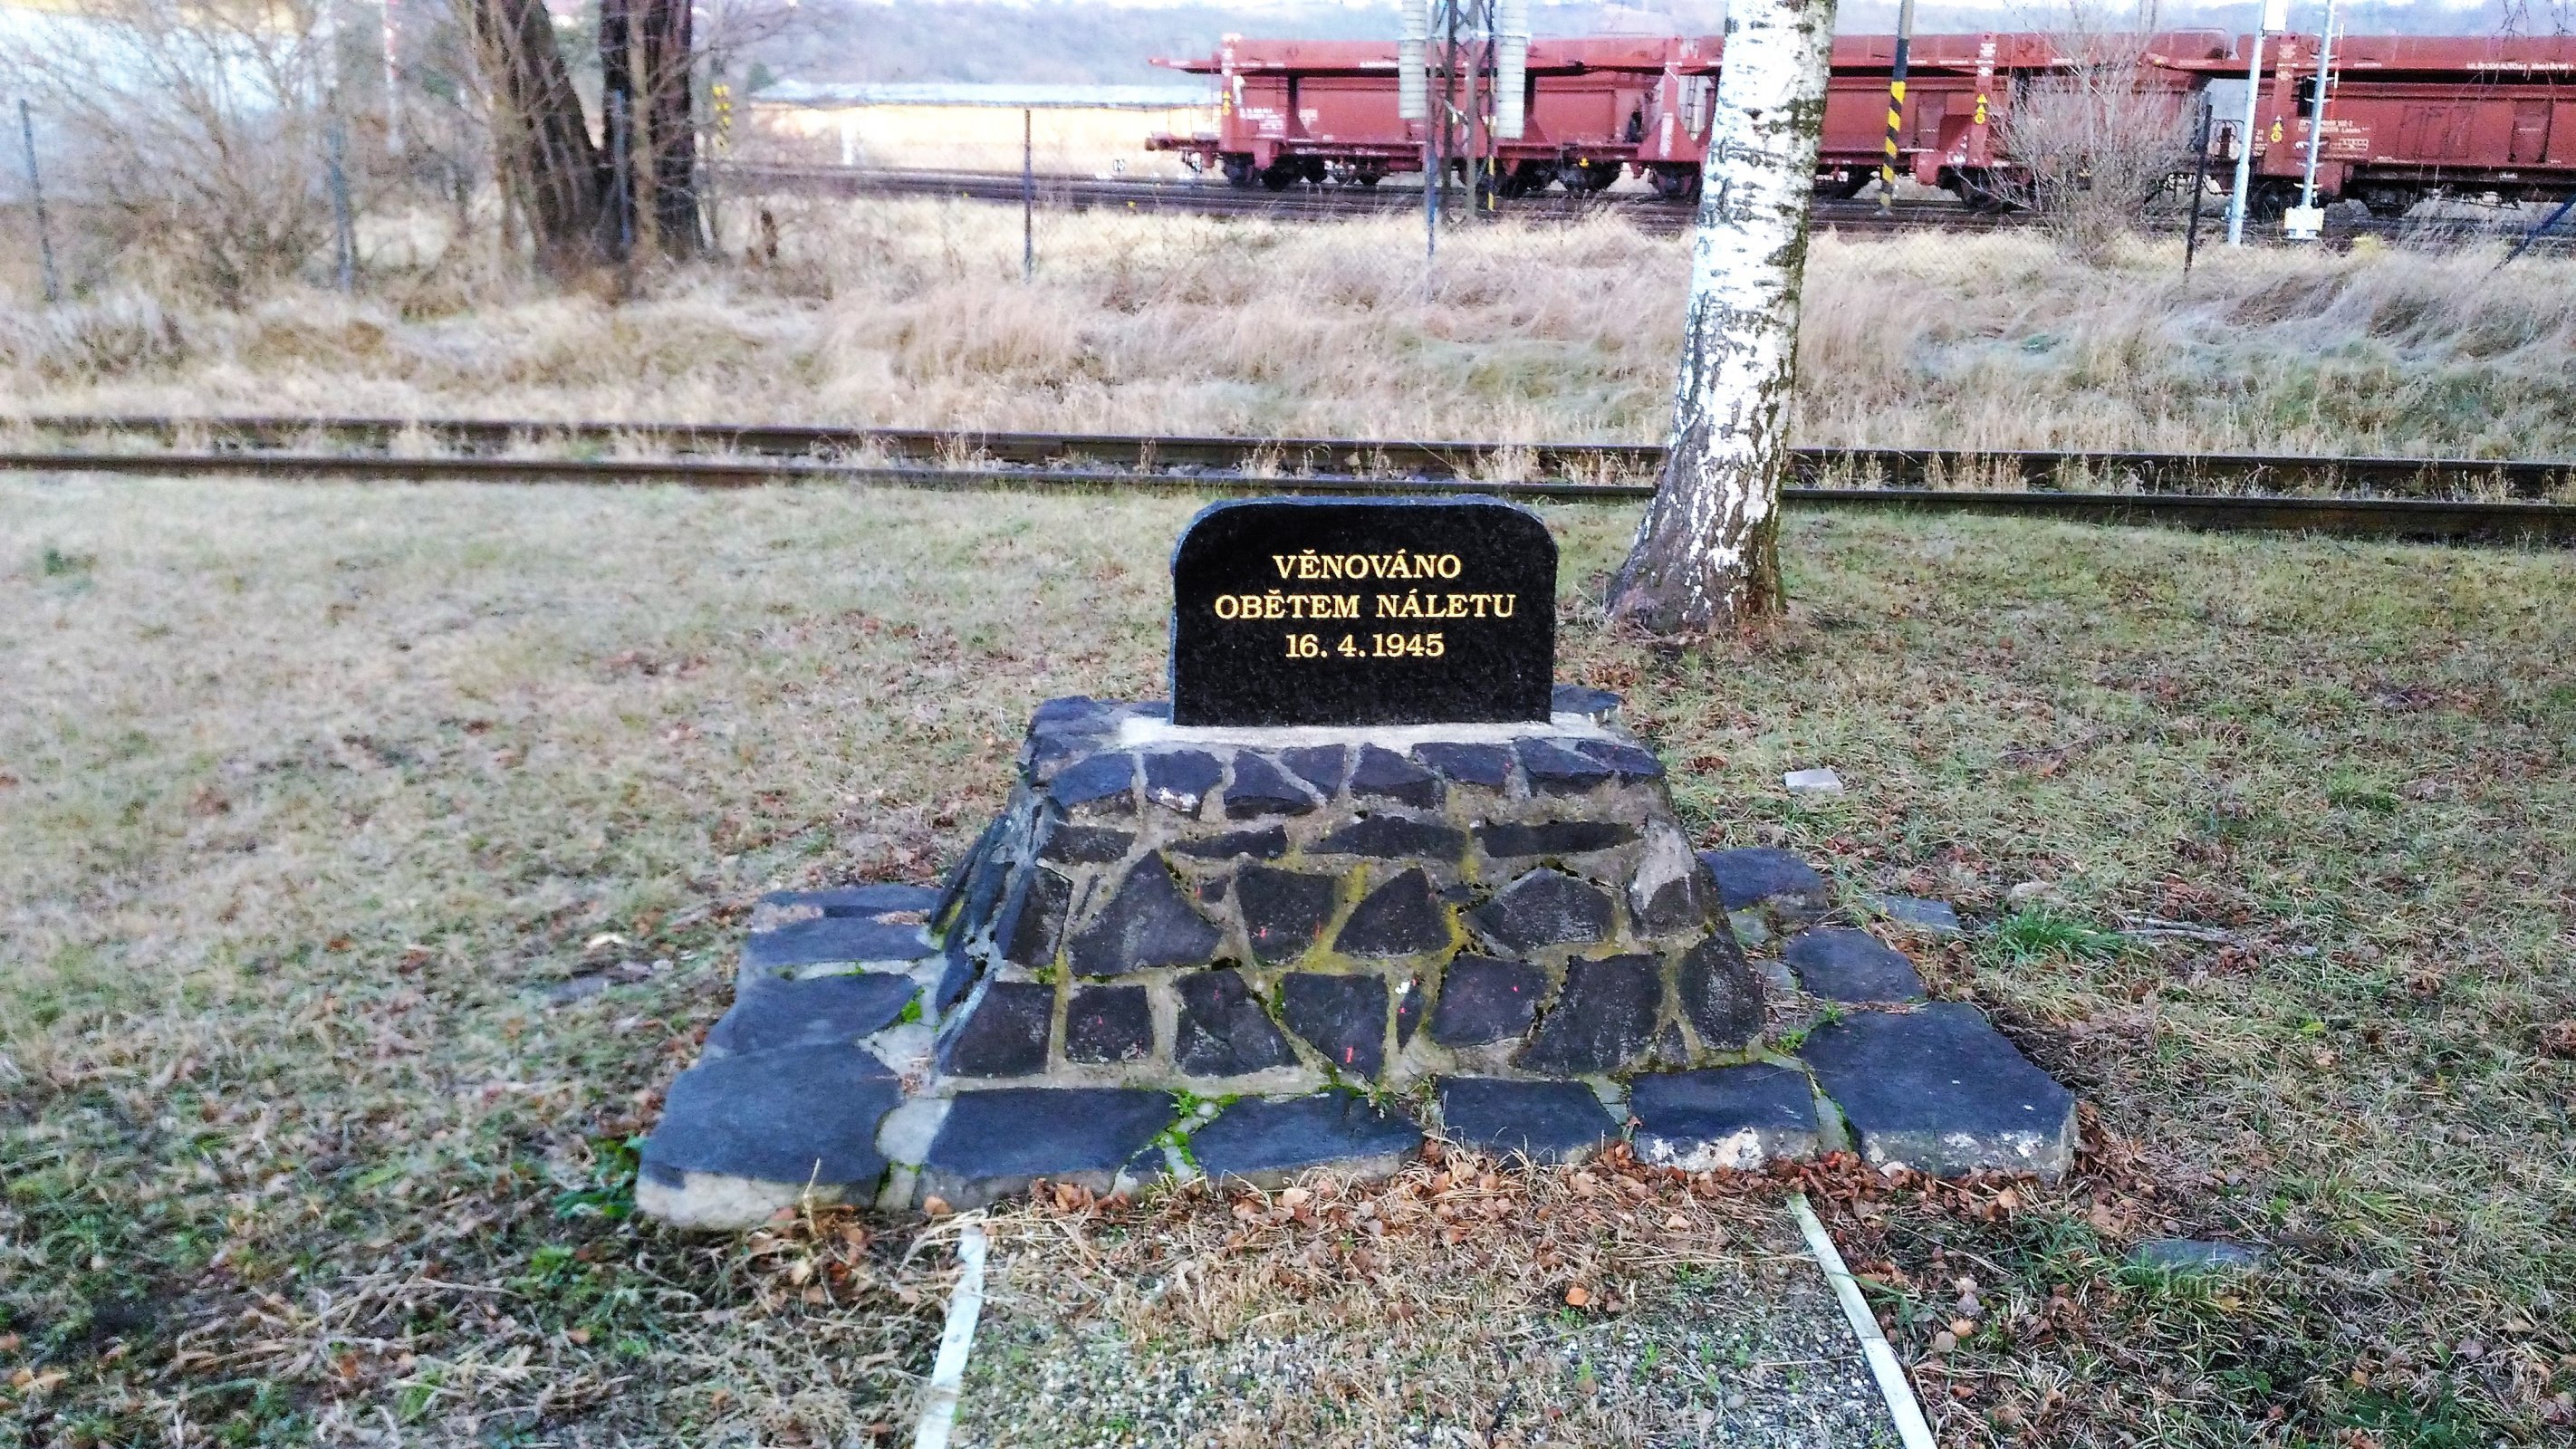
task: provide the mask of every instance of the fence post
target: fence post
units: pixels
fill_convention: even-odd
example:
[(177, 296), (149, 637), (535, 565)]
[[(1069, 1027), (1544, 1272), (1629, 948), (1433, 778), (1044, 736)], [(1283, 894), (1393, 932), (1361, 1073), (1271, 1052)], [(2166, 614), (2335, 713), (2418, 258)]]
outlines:
[(60, 287), (53, 248), (51, 244), (49, 219), (43, 196), (28, 102), (22, 96), (18, 103), (25, 167), (39, 240), (45, 300), (50, 305), (60, 301)]
[(353, 216), (345, 160), (345, 128), (335, 110), (326, 130), (327, 161), (334, 216), (337, 287), (345, 294), (354, 291), (356, 252)]
[(2207, 178), (2210, 145), (2212, 141), (2214, 108), (2204, 94), (2200, 108), (2195, 145), (2196, 159), (2186, 236), (2185, 276), (2189, 274), (2194, 260), (2203, 209), (2203, 200)]

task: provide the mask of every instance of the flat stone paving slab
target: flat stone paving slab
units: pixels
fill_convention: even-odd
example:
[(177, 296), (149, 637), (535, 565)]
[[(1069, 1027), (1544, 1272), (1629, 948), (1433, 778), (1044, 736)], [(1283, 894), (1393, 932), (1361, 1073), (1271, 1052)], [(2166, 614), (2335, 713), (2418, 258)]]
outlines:
[(896, 1076), (872, 1055), (853, 1045), (798, 1046), (703, 1061), (673, 1080), (662, 1117), (640, 1150), (644, 1174), (666, 1188), (680, 1186), (680, 1174), (697, 1173), (799, 1186), (811, 1182), (855, 1198), (870, 1196), (887, 1165), (876, 1146), (877, 1127), (903, 1097)]
[(920, 1190), (962, 1210), (1026, 1191), (1037, 1178), (1071, 1182), (1106, 1192), (1118, 1171), (1171, 1123), (1177, 1110), (1171, 1094), (1143, 1089), (1024, 1088), (966, 1092), (956, 1097), (924, 1159)]
[(1860, 1012), (1813, 1030), (1799, 1049), (1828, 1095), (1840, 1108), (1866, 1161), (1882, 1168), (1900, 1166), (1943, 1175), (1986, 1169), (2029, 1172), (2053, 1179), (2071, 1166), (2076, 1138), (2073, 1094), (2031, 1063), (1972, 1006), (1945, 1001), (1907, 1012)]
[(1813, 1089), (1804, 1073), (1767, 1062), (1639, 1077), (1630, 1082), (1630, 1115), (1636, 1120), (1633, 1147), (1640, 1161), (1692, 1172), (1752, 1168), (1771, 1160), (1815, 1157), (1820, 1149)]
[(1897, 1002), (1921, 1000), (1924, 995), (1923, 983), (1908, 957), (1864, 931), (1838, 927), (1820, 927), (1805, 931), (1787, 941), (1781, 953), (1804, 990), (1829, 1000), (1845, 1002)]
[(853, 1042), (896, 1023), (920, 989), (911, 976), (898, 973), (854, 973), (775, 983), (742, 995), (708, 1032), (705, 1045), (711, 1054), (741, 1054), (793, 1046)]
[(1870, 907), (1890, 919), (1904, 926), (1930, 934), (1946, 936), (1963, 934), (1964, 927), (1953, 906), (1944, 901), (1893, 895), (1873, 895), (1866, 899)]
[(1577, 1161), (1619, 1134), (1619, 1126), (1589, 1087), (1579, 1082), (1542, 1082), (1454, 1077), (1442, 1078), (1437, 1088), (1444, 1137), (1453, 1143), (1502, 1156), (1521, 1155), (1541, 1164)]
[(1263, 1187), (1278, 1183), (1304, 1169), (1328, 1164), (1353, 1177), (1391, 1173), (1422, 1144), (1422, 1132), (1403, 1116), (1382, 1112), (1357, 1093), (1329, 1091), (1279, 1102), (1251, 1097), (1234, 1103), (1190, 1136), (1190, 1150), (1199, 1167), (1212, 1179), (1239, 1178)]
[(1768, 847), (1748, 847), (1700, 852), (1700, 860), (1718, 886), (1723, 907), (1731, 911), (1766, 903), (1819, 912), (1831, 906), (1829, 885), (1813, 867), (1792, 852)]
[(923, 928), (917, 924), (886, 923), (865, 915), (827, 915), (752, 933), (745, 938), (742, 962), (747, 969), (762, 971), (846, 963), (912, 962), (929, 955), (932, 949)]
[(942, 892), (936, 888), (892, 883), (880, 883), (805, 891), (781, 891), (764, 894), (761, 904), (778, 908), (808, 907), (820, 910), (826, 916), (871, 916), (910, 911), (928, 912), (937, 906)]

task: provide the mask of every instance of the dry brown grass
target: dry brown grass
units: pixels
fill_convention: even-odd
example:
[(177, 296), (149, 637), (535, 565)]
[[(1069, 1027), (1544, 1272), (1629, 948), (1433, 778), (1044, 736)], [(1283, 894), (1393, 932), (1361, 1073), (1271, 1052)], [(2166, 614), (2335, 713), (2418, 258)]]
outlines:
[[(935, 1330), (941, 1242), (879, 1223), (862, 1273), (794, 1279), (799, 1242), (679, 1238), (618, 1218), (632, 1168), (621, 1148), (724, 1005), (744, 909), (766, 887), (933, 875), (998, 805), (1026, 711), (1045, 695), (1159, 690), (1165, 550), (1196, 501), (778, 490), (396, 488), (20, 479), (0, 482), (0, 1284), (0, 1432), (39, 1445), (266, 1442), (819, 1444), (906, 1415)], [(1767, 642), (1680, 657), (1604, 638), (1590, 603), (1634, 520), (1631, 509), (1561, 507), (1563, 675), (1626, 692), (1631, 719), (1673, 762), (1677, 808), (1705, 843), (1781, 843), (1825, 864), (1841, 888), (1943, 895), (2002, 927), (1973, 943), (1913, 943), (1936, 995), (1977, 1001), (2100, 1113), (2090, 1179), (2018, 1202), (1857, 1198), (1832, 1217), (1953, 1442), (2046, 1446), (2544, 1442), (2576, 1416), (2576, 1207), (2565, 1170), (2576, 1042), (2576, 694), (2566, 556), (1900, 517), (1792, 515), (1784, 541), (1794, 619)], [(2240, 1283), (2174, 1282), (2125, 1266), (2136, 1237), (2171, 1231), (2263, 1243), (2282, 1267)], [(1566, 1281), (1492, 1277), (1497, 1312), (1553, 1313)], [(1826, 762), (1852, 787), (1834, 803), (1783, 797), (1780, 772)], [(1639, 1254), (1602, 1281), (1646, 1301), (1661, 1237), (1636, 1224)], [(1339, 1239), (1279, 1223), (1244, 1247), (1266, 1262)], [(1944, 1355), (1964, 1276), (1992, 1311)], [(623, 962), (606, 991), (557, 1005), (552, 986)], [(1220, 1203), (1189, 1241), (1213, 1247), (1246, 1226)], [(2041, 881), (2058, 914), (2014, 913), (2008, 890)], [(1313, 1312), (1361, 1303), (1326, 1272)], [(2193, 933), (2104, 937), (2154, 916)]]
[[(1657, 440), (1664, 430), (1684, 264), (1682, 246), (1612, 221), (1459, 232), (1426, 299), (1414, 228), (1396, 219), (1317, 226), (1117, 215), (1041, 216), (1039, 283), (1020, 286), (1015, 214), (966, 202), (780, 203), (784, 259), (774, 268), (687, 269), (655, 277), (632, 303), (534, 293), (468, 250), (382, 279), (360, 300), (289, 291), (234, 311), (128, 290), (46, 311), (23, 276), (0, 312), (0, 385), (12, 407), (718, 419), (1153, 432)], [(1803, 344), (1800, 437), (1815, 442), (2007, 447), (2078, 446), (2576, 456), (2576, 261), (2527, 257), (2499, 277), (2492, 253), (2215, 251), (2184, 281), (2173, 242), (2127, 244), (2099, 263), (2073, 261), (2045, 237), (2023, 234), (1816, 242)]]

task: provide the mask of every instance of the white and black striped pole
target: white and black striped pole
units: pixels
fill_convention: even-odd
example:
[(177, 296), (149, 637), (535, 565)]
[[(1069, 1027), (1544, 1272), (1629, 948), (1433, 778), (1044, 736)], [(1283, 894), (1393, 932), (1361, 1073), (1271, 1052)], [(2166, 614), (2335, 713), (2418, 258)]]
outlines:
[(1902, 0), (1893, 52), (1883, 160), (1880, 170), (1879, 208), (1882, 213), (1892, 212), (1900, 149), (1900, 136), (1907, 81), (1910, 44), (1914, 21), (1914, 0)]

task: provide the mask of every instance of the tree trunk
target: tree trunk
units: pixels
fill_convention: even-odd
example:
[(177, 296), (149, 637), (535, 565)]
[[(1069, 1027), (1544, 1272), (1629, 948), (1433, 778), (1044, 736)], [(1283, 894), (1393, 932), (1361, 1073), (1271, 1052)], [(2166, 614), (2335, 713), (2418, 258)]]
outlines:
[(493, 97), (493, 127), (497, 161), (512, 190), (523, 199), (540, 267), (560, 275), (578, 271), (599, 261), (604, 169), (541, 0), (468, 0), (460, 9), (468, 24)]
[(1716, 634), (1783, 608), (1777, 537), (1780, 483), (1785, 470), (1808, 218), (1829, 70), (1834, 0), (1736, 0), (1728, 9), (1722, 69), (1704, 162), (1683, 348), (1675, 391), (1670, 456), (1631, 548), (1608, 592), (1608, 616), (1622, 630), (1664, 637)]
[(603, 71), (603, 94), (623, 101), (603, 103), (624, 116), (625, 175), (621, 184), (614, 174), (619, 157), (607, 157), (604, 190), (611, 213), (604, 230), (612, 242), (631, 236), (640, 250), (684, 257), (698, 250), (699, 224), (694, 172), (695, 136), (691, 77), (692, 25), (690, 0), (602, 0), (599, 42)]
[(679, 258), (699, 251), (700, 225), (696, 179), (696, 129), (694, 118), (692, 6), (688, 0), (643, 0), (641, 35), (649, 82), (644, 98), (647, 123), (638, 133), (647, 136), (653, 174), (650, 196), (659, 243), (667, 254)]

